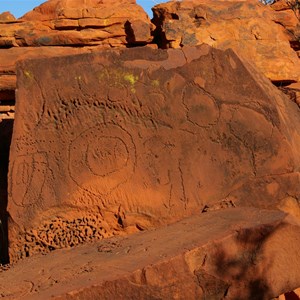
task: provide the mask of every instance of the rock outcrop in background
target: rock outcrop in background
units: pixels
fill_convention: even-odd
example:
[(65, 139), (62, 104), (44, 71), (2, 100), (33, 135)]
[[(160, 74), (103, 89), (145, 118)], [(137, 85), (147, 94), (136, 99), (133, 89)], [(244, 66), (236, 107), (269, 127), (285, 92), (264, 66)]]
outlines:
[[(293, 50), (290, 45), (287, 34), (282, 30), (282, 26), (278, 23), (284, 24), (286, 30), (293, 28), (298, 19), (291, 13), (287, 15), (280, 12), (277, 13), (268, 7), (263, 5), (257, 1), (221, 1), (207, 0), (205, 1), (192, 0), (179, 2), (175, 1), (157, 5), (153, 8), (154, 16), (153, 22), (156, 26), (156, 37), (160, 47), (164, 47), (179, 48), (186, 45), (193, 46), (204, 43), (220, 49), (225, 49), (232, 48), (240, 55), (254, 63), (259, 70), (267, 77), (273, 81), (298, 81), (300, 77), (300, 68), (298, 56)], [(292, 14), (293, 18), (289, 19), (290, 23), (284, 21), (289, 18)]]
[[(19, 259), (47, 252), (46, 263), (52, 271), (47, 280), (40, 275), (18, 279), (13, 269), (2, 274), (13, 287), (6, 293), (0, 283), (0, 294), (14, 298), (47, 299), (55, 294), (61, 300), (80, 295), (84, 297), (145, 297), (171, 298), (182, 293), (177, 284), (184, 281), (189, 292), (184, 298), (268, 299), (299, 287), (299, 227), (300, 213), (299, 198), (300, 122), (298, 92), (300, 72), (298, 53), (299, 49), (299, 24), (297, 11), (283, 0), (266, 7), (256, 1), (176, 1), (155, 6), (153, 23), (134, 0), (115, 1), (111, 0), (50, 0), (19, 19), (15, 19), (9, 12), (0, 15), (0, 252), (1, 263), (12, 262), (21, 267)], [(112, 272), (109, 277), (102, 276), (107, 267), (95, 273), (96, 264), (77, 263), (78, 271), (71, 279), (68, 272), (50, 280), (55, 274), (50, 254), (60, 262), (60, 252), (48, 253), (54, 250), (98, 241), (98, 251), (113, 254), (111, 264), (117, 264), (116, 254), (122, 253), (122, 262), (128, 260), (123, 272)], [(185, 246), (169, 249), (156, 246), (148, 251), (150, 259), (140, 264), (132, 258), (143, 257), (135, 243), (169, 244), (169, 240), (185, 241), (187, 223), (209, 232), (186, 242)], [(208, 221), (223, 224), (220, 218), (228, 220), (229, 230), (209, 230), (203, 224)], [(103, 240), (116, 235), (126, 235), (139, 233), (125, 239)], [(80, 275), (82, 270), (95, 279), (92, 285)], [(36, 256), (23, 261), (39, 269)], [(90, 260), (94, 260), (92, 245), (85, 245)], [(79, 253), (72, 252), (68, 259), (77, 261)], [(152, 243), (150, 237), (160, 234), (160, 240)], [(166, 226), (151, 233), (145, 230)], [(11, 144), (12, 125), (15, 118), (14, 131)], [(119, 250), (109, 248), (112, 242)], [(7, 179), (9, 149), (9, 174)], [(106, 254), (99, 260), (109, 258)], [(83, 289), (78, 290), (78, 281)], [(129, 289), (128, 295), (122, 292)]]

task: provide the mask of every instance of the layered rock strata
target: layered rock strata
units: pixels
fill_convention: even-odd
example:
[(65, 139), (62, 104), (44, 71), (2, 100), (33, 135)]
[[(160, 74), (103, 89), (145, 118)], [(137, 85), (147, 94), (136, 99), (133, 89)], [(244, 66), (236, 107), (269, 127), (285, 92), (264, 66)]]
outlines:
[(298, 81), (300, 77), (300, 69), (299, 60), (297, 55), (290, 45), (291, 37), (287, 30), (295, 27), (299, 20), (294, 16), (292, 11), (276, 12), (269, 7), (262, 4), (255, 0), (251, 1), (215, 1), (207, 0), (203, 1), (195, 0), (187, 0), (185, 1), (173, 1), (157, 5), (153, 8), (154, 16), (153, 22), (157, 26), (155, 36), (157, 41), (161, 47), (179, 48), (186, 45), (193, 46), (204, 43), (220, 49), (226, 49), (231, 48), (246, 59), (254, 63), (259, 70), (267, 77), (273, 81)]

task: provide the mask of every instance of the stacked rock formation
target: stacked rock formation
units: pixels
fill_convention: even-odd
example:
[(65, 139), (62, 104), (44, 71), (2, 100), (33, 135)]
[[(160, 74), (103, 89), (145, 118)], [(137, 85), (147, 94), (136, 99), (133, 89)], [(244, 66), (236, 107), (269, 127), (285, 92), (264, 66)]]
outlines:
[[(3, 273), (6, 282), (13, 282), (9, 290), (0, 284), (0, 295), (13, 298), (46, 299), (53, 297), (60, 299), (93, 299), (98, 297), (138, 299), (157, 298), (270, 299), (300, 287), (299, 266), (300, 195), (299, 180), (300, 156), (300, 116), (295, 92), (300, 76), (297, 42), (298, 19), (291, 16), (292, 9), (277, 2), (267, 7), (254, 1), (175, 1), (155, 6), (153, 24), (134, 0), (50, 0), (17, 20), (9, 13), (0, 14), (0, 137), (6, 140), (0, 144), (0, 259), (13, 263), (27, 257), (24, 263), (33, 264), (36, 276), (28, 274), (22, 280), (11, 270)], [(61, 252), (76, 266), (77, 274), (55, 272), (55, 262), (62, 261)], [(91, 264), (80, 259), (81, 251), (69, 253), (52, 250), (72, 247), (86, 243), (84, 250)], [(52, 270), (45, 280), (39, 266), (44, 263)], [(124, 264), (121, 270), (105, 275), (112, 266), (118, 268), (121, 260)], [(46, 259), (37, 261), (32, 256), (39, 253), (47, 254)], [(295, 99), (291, 102), (271, 81)], [(188, 292), (184, 294), (179, 286), (183, 281)], [(14, 130), (10, 146), (12, 122), (14, 118)], [(132, 234), (132, 237), (104, 239)], [(102, 255), (95, 258), (94, 249)], [(143, 262), (145, 251), (150, 256)], [(141, 250), (142, 242), (149, 246)], [(9, 172), (7, 177), (9, 148)]]
[(220, 49), (232, 48), (241, 56), (255, 63), (256, 67), (264, 74), (273, 81), (298, 81), (300, 77), (300, 69), (299, 60), (296, 54), (290, 46), (287, 34), (279, 23), (284, 24), (286, 31), (298, 24), (298, 20), (291, 11), (285, 12), (275, 12), (257, 1), (231, 1), (233, 2), (207, 0), (203, 1), (193, 0), (178, 2), (170, 2), (157, 5), (153, 8), (154, 16), (153, 22), (157, 27), (157, 39), (162, 47), (178, 48), (186, 45), (193, 46), (204, 43)]
[[(272, 6), (276, 13), (274, 14), (275, 18), (274, 20), (283, 27), (285, 33), (289, 41), (291, 46), (296, 52), (299, 58), (300, 54), (300, 22), (299, 24), (300, 12), (299, 7), (296, 1), (287, 1), (282, 0), (275, 2)], [(300, 106), (300, 82), (294, 82), (283, 88), (281, 87), (282, 91), (290, 96), (290, 98), (294, 101)]]

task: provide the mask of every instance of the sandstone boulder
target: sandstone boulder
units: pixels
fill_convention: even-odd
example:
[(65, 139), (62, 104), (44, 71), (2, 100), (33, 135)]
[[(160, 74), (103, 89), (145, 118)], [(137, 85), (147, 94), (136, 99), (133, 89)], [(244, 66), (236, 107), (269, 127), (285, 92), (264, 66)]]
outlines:
[(298, 21), (289, 10), (288, 17), (285, 12), (275, 13), (269, 6), (265, 6), (257, 1), (223, 1), (205, 0), (203, 1), (195, 0), (180, 1), (164, 3), (157, 5), (153, 8), (154, 16), (153, 22), (157, 27), (155, 36), (161, 47), (166, 47), (177, 48), (187, 45), (192, 46), (205, 43), (220, 49), (226, 49), (230, 48), (234, 49), (237, 53), (255, 64), (258, 69), (269, 78), (274, 81), (298, 81), (300, 77), (300, 67), (297, 55), (290, 46), (289, 39), (279, 22), (284, 23), (286, 30), (294, 26)]
[(268, 300), (279, 295), (290, 291), (300, 286), (300, 252), (299, 248), (300, 236), (299, 224), (281, 212), (261, 210), (250, 208), (237, 208), (201, 214), (185, 219), (177, 223), (155, 230), (140, 233), (124, 238), (114, 238), (69, 250), (56, 251), (46, 256), (36, 256), (23, 261), (1, 274), (0, 293), (6, 299), (45, 299), (83, 299), (87, 300), (100, 299), (185, 299), (189, 300), (198, 299), (254, 299)]
[(300, 9), (297, 1), (295, 0), (288, 1), (284, 0), (280, 0), (271, 5), (271, 7), (275, 11), (274, 16), (274, 21), (283, 27), (284, 31), (289, 39), (291, 45), (295, 51), (300, 51), (300, 21), (299, 23), (300, 15)]
[(2, 12), (4, 13), (0, 13), (0, 23), (6, 23), (15, 22), (16, 20), (16, 18), (9, 12)]
[(145, 11), (132, 0), (114, 1), (109, 1), (87, 0), (83, 1), (71, 0), (49, 0), (24, 16), (18, 20), (18, 23), (10, 24), (0, 24), (1, 35), (0, 36), (0, 47), (27, 46), (88, 46), (92, 45), (111, 46), (125, 46), (129, 44), (146, 44), (152, 39), (150, 34), (151, 28), (150, 21)]
[(291, 100), (294, 101), (300, 108), (300, 82), (296, 82), (283, 87), (279, 87), (280, 91), (281, 90), (290, 97)]
[(10, 155), (8, 211), (10, 215), (10, 253), (12, 262), (37, 252), (45, 252), (123, 233), (129, 233), (176, 221), (186, 216), (228, 207), (249, 206), (268, 208), (280, 206), (287, 197), (299, 202), (299, 160), (300, 138), (299, 134), (300, 118), (297, 105), (293, 103), (248, 64), (244, 64), (232, 50), (222, 51), (204, 45), (193, 48), (154, 50), (147, 47), (121, 50), (95, 52), (90, 54), (24, 61), (18, 65), (16, 117)]

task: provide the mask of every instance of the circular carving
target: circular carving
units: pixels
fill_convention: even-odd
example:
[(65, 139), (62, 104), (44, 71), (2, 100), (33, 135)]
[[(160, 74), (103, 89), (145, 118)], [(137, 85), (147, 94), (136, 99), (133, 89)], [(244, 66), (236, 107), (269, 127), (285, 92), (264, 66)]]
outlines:
[(70, 144), (69, 151), (69, 168), (70, 176), (79, 187), (92, 193), (98, 195), (104, 195), (108, 194), (117, 187), (126, 182), (133, 172), (135, 167), (135, 147), (130, 134), (119, 126), (112, 124), (100, 124), (100, 125), (83, 132)]
[(39, 201), (46, 178), (46, 174), (48, 167), (48, 161), (46, 153), (36, 153), (32, 154), (17, 156), (12, 164), (11, 173), (11, 182), (9, 191), (12, 197), (13, 202), (18, 206), (23, 207), (27, 207), (35, 204)]
[[(126, 167), (129, 157), (129, 155), (127, 147), (123, 140), (117, 137), (99, 136), (101, 137), (96, 137), (97, 142), (87, 146), (86, 158), (86, 162), (88, 167), (93, 174), (104, 177), (116, 172)], [(98, 167), (101, 166), (101, 168)]]
[(196, 87), (191, 86), (187, 86), (184, 93), (183, 99), (183, 103), (187, 111), (187, 119), (192, 123), (197, 126), (202, 127), (206, 127), (211, 126), (216, 124), (219, 117), (219, 110), (216, 104), (214, 99), (210, 95), (206, 94), (200, 89)]

